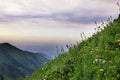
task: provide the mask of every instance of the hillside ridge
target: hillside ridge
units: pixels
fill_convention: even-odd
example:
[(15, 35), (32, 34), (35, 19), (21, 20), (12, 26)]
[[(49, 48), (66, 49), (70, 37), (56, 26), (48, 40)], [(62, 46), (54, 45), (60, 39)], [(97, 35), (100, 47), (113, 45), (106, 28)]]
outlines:
[(18, 48), (14, 46), (9, 43), (1, 43), (0, 46), (0, 80), (2, 79), (7, 80), (18, 80), (22, 77), (25, 77), (29, 75), (34, 72), (37, 68), (42, 66), (47, 62), (49, 61), (45, 56), (39, 53), (39, 54), (21, 50)]
[(41, 68), (40, 68), (34, 73), (30, 76), (25, 79), (26, 80), (120, 80), (120, 18), (116, 19), (113, 21), (112, 21), (110, 16), (107, 23), (102, 22), (102, 28), (99, 26), (95, 26), (97, 27), (96, 32), (98, 33), (93, 34), (93, 36), (88, 38), (87, 40), (83, 40), (82, 42), (69, 48), (69, 51), (65, 53), (58, 56), (57, 58), (53, 59), (48, 63)]

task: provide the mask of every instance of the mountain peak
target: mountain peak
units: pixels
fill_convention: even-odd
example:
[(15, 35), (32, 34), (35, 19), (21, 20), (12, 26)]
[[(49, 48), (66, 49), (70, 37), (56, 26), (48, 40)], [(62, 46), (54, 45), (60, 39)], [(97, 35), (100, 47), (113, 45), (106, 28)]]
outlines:
[(5, 42), (6, 43), (1, 43), (0, 46), (1, 48), (8, 49), (14, 49), (21, 50), (17, 48), (16, 47), (9, 43)]
[[(18, 48), (8, 43), (0, 43), (0, 80), (1, 80), (3, 76), (4, 80), (8, 79), (9, 80), (19, 80), (20, 77), (24, 77), (28, 75), (33, 74), (31, 73), (37, 69), (37, 68), (42, 66), (45, 63), (49, 61), (46, 57), (40, 54), (37, 54), (37, 55), (31, 52), (21, 50)], [(10, 73), (11, 72), (13, 73)]]
[(8, 45), (13, 46), (9, 43), (5, 42), (6, 43), (1, 43), (0, 45)]

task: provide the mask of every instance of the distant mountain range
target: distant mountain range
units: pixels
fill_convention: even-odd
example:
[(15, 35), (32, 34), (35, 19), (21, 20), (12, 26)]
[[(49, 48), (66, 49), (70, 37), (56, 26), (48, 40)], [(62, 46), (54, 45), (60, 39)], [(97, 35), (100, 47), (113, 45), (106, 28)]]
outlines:
[(38, 68), (50, 60), (48, 58), (45, 54), (38, 53), (40, 54), (36, 53), (33, 53), (26, 51), (21, 50), (12, 45), (8, 43), (3, 43), (1, 44), (0, 45), (0, 80), (3, 78), (5, 80), (17, 80), (23, 77), (25, 77), (29, 75), (33, 72)]

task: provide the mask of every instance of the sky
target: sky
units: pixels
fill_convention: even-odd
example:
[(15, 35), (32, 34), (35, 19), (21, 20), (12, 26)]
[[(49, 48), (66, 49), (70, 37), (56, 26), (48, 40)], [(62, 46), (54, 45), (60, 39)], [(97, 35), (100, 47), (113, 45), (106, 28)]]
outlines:
[[(7, 42), (11, 43), (18, 47), (22, 49), (35, 52), (43, 50), (43, 47), (41, 48), (40, 46), (42, 45), (43, 46), (47, 44), (62, 43), (64, 44), (81, 40), (80, 37), (80, 33), (84, 32), (86, 36), (90, 36), (95, 32), (94, 29), (96, 27), (94, 23), (95, 23), (96, 20), (99, 24), (101, 20), (102, 20), (106, 22), (109, 16), (111, 16), (114, 18), (113, 19), (117, 17), (119, 13), (119, 10), (117, 4), (116, 6), (116, 2), (120, 2), (120, 0), (0, 0), (0, 43)], [(44, 50), (45, 52), (46, 50), (46, 49)], [(39, 46), (40, 48), (37, 47)]]

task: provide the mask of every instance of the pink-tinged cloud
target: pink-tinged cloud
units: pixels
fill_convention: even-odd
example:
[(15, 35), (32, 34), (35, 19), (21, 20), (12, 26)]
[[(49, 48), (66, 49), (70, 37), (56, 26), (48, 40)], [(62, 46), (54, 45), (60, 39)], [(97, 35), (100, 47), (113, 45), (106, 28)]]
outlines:
[(70, 42), (78, 40), (78, 41), (81, 40), (80, 37), (80, 33), (85, 32), (86, 35), (88, 36), (92, 35), (93, 32), (95, 32), (94, 29), (96, 27), (94, 23), (95, 21), (100, 22), (101, 20), (106, 21), (109, 16), (111, 16), (114, 18), (113, 19), (117, 17), (119, 13), (118, 6), (117, 8), (116, 2), (119, 2), (120, 0), (0, 0), (0, 42), (8, 42), (13, 43), (19, 45), (23, 45), (21, 44), (27, 45), (31, 43), (32, 44), (38, 44), (50, 42), (52, 43), (55, 42)]
[[(104, 19), (110, 16), (116, 17), (118, 13), (118, 8), (116, 4), (116, 2), (119, 2), (119, 0), (91, 0), (57, 0), (34, 0), (36, 1), (30, 0), (29, 1), (23, 0), (0, 0), (3, 3), (0, 3), (0, 14), (6, 15), (0, 21), (8, 21), (24, 20), (37, 18), (41, 18), (48, 19), (48, 18), (59, 21), (63, 21), (82, 23), (88, 22), (88, 23), (92, 22), (97, 19), (99, 18)], [(88, 16), (88, 21), (87, 19)], [(94, 19), (91, 18), (93, 17)], [(84, 18), (86, 19), (83, 19)]]

